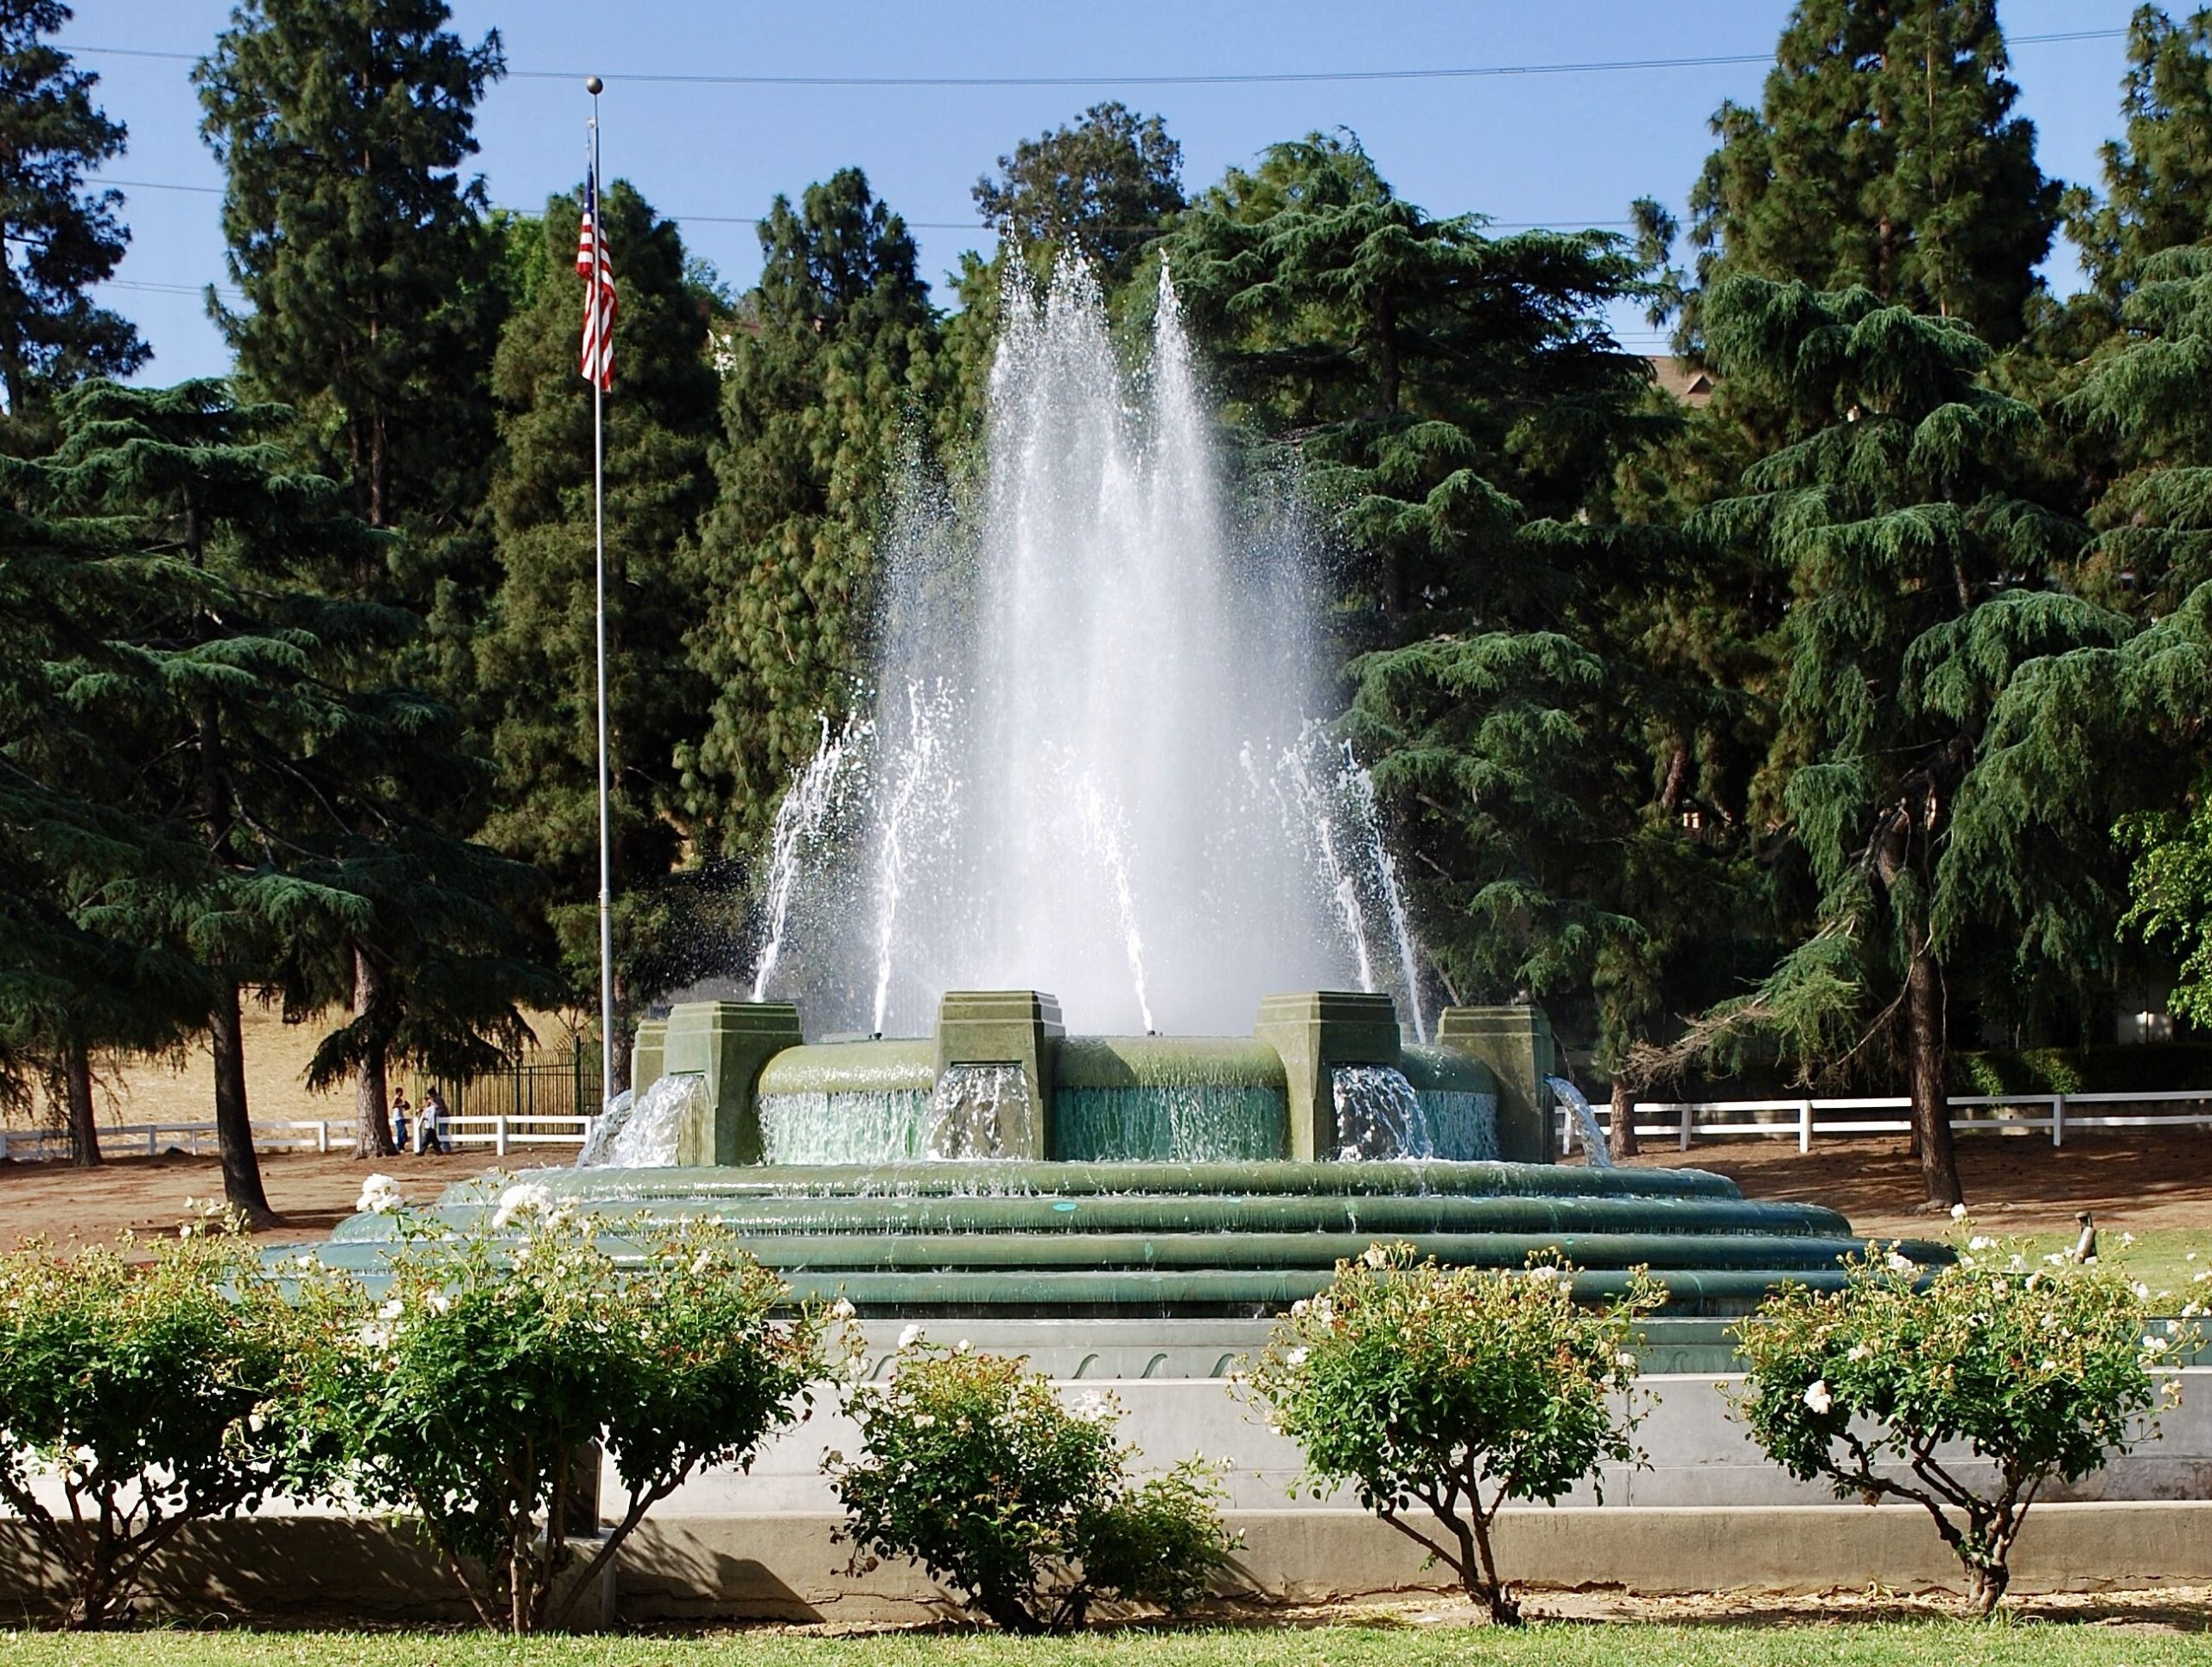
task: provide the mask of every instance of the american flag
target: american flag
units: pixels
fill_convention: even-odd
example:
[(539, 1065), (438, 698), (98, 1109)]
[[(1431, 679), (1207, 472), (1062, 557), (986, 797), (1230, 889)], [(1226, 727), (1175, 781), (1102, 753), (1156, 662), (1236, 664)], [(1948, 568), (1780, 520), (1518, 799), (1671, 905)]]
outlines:
[(604, 391), (611, 389), (613, 372), (613, 338), (617, 307), (616, 291), (597, 221), (596, 180), (588, 176), (576, 265), (588, 285), (580, 357), (580, 373)]

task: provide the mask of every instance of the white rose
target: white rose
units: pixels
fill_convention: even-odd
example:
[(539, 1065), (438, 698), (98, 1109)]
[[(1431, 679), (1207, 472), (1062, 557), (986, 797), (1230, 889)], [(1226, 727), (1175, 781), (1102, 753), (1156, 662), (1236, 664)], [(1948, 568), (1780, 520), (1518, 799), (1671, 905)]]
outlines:
[(1985, 1235), (1977, 1235), (1970, 1239), (1968, 1249), (1976, 1251), (1985, 1251), (1996, 1248), (1997, 1242), (1993, 1238)]
[(851, 1320), (855, 1315), (857, 1311), (853, 1304), (846, 1298), (840, 1296), (831, 1306), (830, 1311), (831, 1317), (840, 1321)]
[(378, 1316), (380, 1320), (392, 1320), (403, 1318), (404, 1312), (404, 1301), (399, 1298), (393, 1298), (382, 1304), (378, 1310)]
[(922, 1338), (923, 1331), (919, 1325), (910, 1324), (902, 1330), (898, 1338), (896, 1346), (897, 1349), (903, 1351), (915, 1345)]
[(540, 1183), (518, 1183), (505, 1189), (499, 1196), (492, 1224), (494, 1230), (503, 1229), (518, 1216), (526, 1213), (549, 1214), (553, 1208), (553, 1199), (549, 1188)]
[(1380, 1244), (1371, 1244), (1363, 1254), (1362, 1260), (1370, 1269), (1382, 1269), (1388, 1265), (1389, 1259), (1388, 1252)]
[(1288, 1352), (1285, 1358), (1287, 1364), (1294, 1367), (1302, 1365), (1308, 1358), (1309, 1351), (1305, 1347), (1301, 1346), (1294, 1348)]
[(1895, 1272), (1909, 1274), (1916, 1271), (1916, 1263), (1898, 1250), (1893, 1250), (1887, 1254), (1885, 1260), (1887, 1267)]
[(1824, 1416), (1830, 1412), (1833, 1403), (1832, 1397), (1824, 1379), (1816, 1380), (1805, 1390), (1802, 1396), (1803, 1403), (1816, 1415)]
[(451, 1308), (451, 1298), (442, 1292), (433, 1291), (427, 1294), (424, 1298), (424, 1305), (433, 1314), (442, 1315)]
[(355, 1207), (358, 1213), (397, 1214), (403, 1206), (404, 1201), (398, 1185), (391, 1177), (379, 1174), (372, 1174), (365, 1179)]
[(1847, 1358), (1850, 1361), (1856, 1362), (1866, 1358), (1871, 1352), (1866, 1344), (1856, 1344), (1848, 1351)]
[(1967, 1206), (1961, 1202), (1952, 1206), (1949, 1212), (1950, 1217), (1955, 1221), (1965, 1220), (1968, 1213)]

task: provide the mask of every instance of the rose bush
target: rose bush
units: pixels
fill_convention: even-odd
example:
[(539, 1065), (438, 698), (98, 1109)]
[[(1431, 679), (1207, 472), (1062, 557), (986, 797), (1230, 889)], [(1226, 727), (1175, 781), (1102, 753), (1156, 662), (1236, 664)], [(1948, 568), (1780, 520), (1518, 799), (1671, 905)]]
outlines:
[(290, 1460), (288, 1390), (300, 1356), (293, 1314), (229, 1220), (212, 1214), (181, 1230), (180, 1238), (59, 1252), (39, 1242), (0, 1257), (0, 1498), (70, 1582), (65, 1625), (86, 1629), (114, 1621), (148, 1567), (187, 1524), (255, 1508), (283, 1480)]
[[(301, 1304), (321, 1327), (310, 1407), (358, 1501), (417, 1514), (487, 1624), (529, 1632), (560, 1620), (654, 1504), (705, 1467), (748, 1463), (764, 1439), (807, 1415), (812, 1383), (823, 1375), (823, 1334), (850, 1309), (786, 1308), (787, 1287), (745, 1253), (726, 1228), (697, 1222), (629, 1233), (635, 1262), (622, 1266), (583, 1218), (540, 1185), (510, 1187), (490, 1218), (458, 1231), (411, 1218), (379, 1289), (349, 1276), (302, 1273)], [(575, 1568), (570, 1543), (579, 1491), (588, 1492), (598, 1447), (609, 1457), (626, 1497), (588, 1562)]]
[(1895, 1250), (1872, 1246), (1848, 1263), (1846, 1285), (1831, 1294), (1785, 1285), (1736, 1331), (1748, 1371), (1734, 1410), (1767, 1454), (1801, 1481), (1827, 1480), (1839, 1498), (1905, 1500), (1923, 1506), (1967, 1572), (1970, 1612), (1986, 1616), (2010, 1581), (2009, 1555), (2037, 1493), (2053, 1477), (2078, 1481), (2141, 1439), (2140, 1418), (2161, 1402), (2160, 1365), (2196, 1346), (2190, 1321), (2153, 1320), (2154, 1295), (2112, 1274), (2056, 1256), (2045, 1260), (1974, 1235), (1953, 1264), (1928, 1274)]
[[(1537, 1262), (1524, 1270), (1446, 1269), (1402, 1245), (1373, 1247), (1359, 1260), (1339, 1263), (1331, 1288), (1281, 1320), (1245, 1382), (1306, 1455), (1305, 1486), (1317, 1497), (1350, 1482), (1364, 1506), (1430, 1551), (1501, 1624), (1518, 1622), (1519, 1605), (1497, 1570), (1493, 1542), (1498, 1511), (1510, 1499), (1554, 1502), (1579, 1482), (1596, 1479), (1600, 1464), (1642, 1461), (1631, 1438), (1641, 1416), (1632, 1394), (1636, 1367), (1629, 1350), (1637, 1318), (1662, 1303), (1664, 1292), (1638, 1272), (1626, 1295), (1604, 1307), (1584, 1308), (1573, 1297), (1571, 1269)], [(1408, 1514), (1418, 1505), (1450, 1537), (1440, 1538)]]
[(1071, 1407), (1023, 1361), (903, 1341), (890, 1382), (854, 1388), (846, 1404), (861, 1428), (862, 1451), (855, 1460), (829, 1454), (830, 1473), (847, 1514), (856, 1570), (887, 1557), (911, 1558), (968, 1594), (969, 1602), (1008, 1632), (1031, 1633), (1077, 1629), (1101, 1599), (1152, 1603), (1178, 1610), (1196, 1600), (1236, 1545), (1219, 1517), (1218, 1471), (1195, 1458), (1135, 1486), (1125, 1473), (1133, 1449), (1116, 1441), (1117, 1403), (1097, 1393)]

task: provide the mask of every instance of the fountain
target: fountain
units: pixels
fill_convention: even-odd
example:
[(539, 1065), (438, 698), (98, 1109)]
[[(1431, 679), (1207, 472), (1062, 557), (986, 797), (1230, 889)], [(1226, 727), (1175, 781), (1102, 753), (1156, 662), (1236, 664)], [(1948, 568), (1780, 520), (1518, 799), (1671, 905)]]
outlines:
[[(1164, 275), (1146, 370), (1123, 372), (1089, 275), (1068, 266), (1043, 296), (1011, 289), (991, 388), (987, 477), (958, 511), (925, 483), (910, 490), (892, 539), (871, 696), (798, 775), (774, 823), (749, 1002), (690, 1002), (638, 1028), (634, 1110), (601, 1129), (585, 1163), (546, 1184), (611, 1222), (635, 1214), (723, 1217), (804, 1296), (845, 1295), (874, 1317), (961, 1313), (1033, 1327), (1152, 1320), (1209, 1339), (1324, 1288), (1337, 1259), (1396, 1237), (1451, 1263), (1520, 1266), (1533, 1251), (1563, 1251), (1593, 1295), (1649, 1266), (1681, 1312), (1738, 1313), (1784, 1277), (1828, 1284), (1853, 1242), (1841, 1216), (1808, 1205), (1747, 1202), (1725, 1178), (1694, 1171), (1608, 1168), (1583, 1107), (1587, 1168), (1557, 1164), (1552, 1134), (1560, 1053), (1539, 1008), (1426, 1007), (1420, 956), (1371, 781), (1326, 725), (1304, 538), (1288, 494), (1220, 477), (1196, 368)], [(326, 1255), (373, 1269), (391, 1224), (371, 1216), (342, 1224)], [(486, 1208), (495, 1189), (465, 1183), (441, 1207), (457, 1216)]]

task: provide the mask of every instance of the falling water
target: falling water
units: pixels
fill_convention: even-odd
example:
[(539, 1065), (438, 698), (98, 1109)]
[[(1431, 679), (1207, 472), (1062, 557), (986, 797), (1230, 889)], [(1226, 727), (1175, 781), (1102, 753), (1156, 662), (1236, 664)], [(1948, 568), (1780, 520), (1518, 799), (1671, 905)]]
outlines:
[(677, 1161), (680, 1130), (687, 1114), (705, 1103), (705, 1078), (694, 1073), (674, 1073), (657, 1078), (640, 1094), (619, 1094), (596, 1124), (577, 1161), (578, 1167), (610, 1166), (626, 1168), (668, 1167)]
[(1412, 934), (1394, 856), (1383, 835), (1371, 777), (1345, 745), (1339, 779), (1357, 814), (1357, 824), (1383, 897), (1386, 915), (1398, 954), (1401, 975), (1404, 982), (1402, 1017), (1410, 1017), (1419, 1042), (1428, 1040), (1421, 999), (1417, 946)]
[(880, 853), (875, 865), (876, 919), (875, 971), (871, 1029), (882, 1035), (899, 946), (897, 931), (900, 902), (913, 875), (915, 846), (928, 824), (943, 818), (929, 815), (949, 799), (957, 784), (944, 773), (940, 737), (949, 699), (941, 684), (925, 685), (918, 678), (906, 680), (904, 739), (894, 757), (888, 795), (882, 810)]
[(1110, 818), (1095, 784), (1085, 779), (1077, 789), (1077, 800), (1087, 843), (1095, 857), (1102, 862), (1112, 887), (1117, 922), (1128, 961), (1135, 998), (1146, 1033), (1152, 1034), (1154, 1027), (1146, 989), (1143, 960), (1143, 947), (1118, 825)]
[[(1414, 983), (1414, 954), (1393, 868), (1378, 860), (1376, 808), (1349, 792), (1314, 721), (1329, 699), (1303, 536), (1287, 485), (1261, 480), (1229, 491), (1173, 292), (1163, 274), (1147, 368), (1133, 375), (1119, 361), (1095, 280), (1069, 264), (1041, 295), (1018, 282), (1008, 289), (989, 393), (983, 478), (963, 500), (912, 481), (887, 550), (872, 712), (847, 757), (818, 759), (792, 791), (825, 802), (779, 820), (758, 994), (797, 998), (811, 1031), (924, 1034), (944, 989), (1033, 988), (1054, 991), (1072, 1029), (1242, 1034), (1267, 992)], [(1306, 786), (1277, 779), (1295, 759)]]
[(931, 1159), (968, 1160), (1025, 1156), (1036, 1150), (1037, 1110), (1023, 1068), (1009, 1063), (950, 1066), (937, 1083), (924, 1114), (924, 1155)]
[(1605, 1132), (1588, 1101), (1572, 1080), (1560, 1076), (1550, 1076), (1543, 1079), (1568, 1114), (1570, 1125), (1584, 1148), (1586, 1164), (1593, 1168), (1614, 1168)]
[(827, 717), (822, 719), (822, 741), (814, 757), (801, 772), (780, 803), (772, 831), (769, 878), (766, 898), (764, 942), (757, 960), (752, 998), (757, 1002), (764, 998), (780, 954), (794, 892), (801, 876), (803, 856), (819, 841), (842, 773), (868, 730), (865, 721), (853, 721), (833, 740)]
[(1345, 1161), (1433, 1158), (1436, 1154), (1427, 1112), (1408, 1078), (1396, 1067), (1367, 1065), (1339, 1065), (1332, 1069), (1332, 1083), (1339, 1159)]

